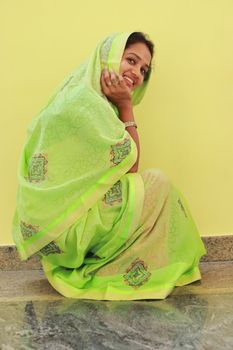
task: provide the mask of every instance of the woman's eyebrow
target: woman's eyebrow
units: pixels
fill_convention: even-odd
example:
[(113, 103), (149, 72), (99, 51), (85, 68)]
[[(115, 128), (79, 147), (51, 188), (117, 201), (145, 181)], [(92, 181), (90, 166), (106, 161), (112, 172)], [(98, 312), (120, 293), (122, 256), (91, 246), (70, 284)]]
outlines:
[[(132, 52), (127, 53), (130, 54), (132, 54), (138, 58), (138, 59), (142, 61), (141, 57), (136, 54)], [(147, 64), (144, 65), (149, 69), (149, 65)]]

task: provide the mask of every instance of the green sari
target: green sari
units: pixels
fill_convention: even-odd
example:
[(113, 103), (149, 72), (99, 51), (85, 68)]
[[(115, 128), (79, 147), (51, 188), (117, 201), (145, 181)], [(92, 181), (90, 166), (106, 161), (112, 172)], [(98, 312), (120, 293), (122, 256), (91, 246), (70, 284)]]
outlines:
[[(50, 98), (48, 103), (32, 121), (29, 126), (18, 169), (18, 180), (17, 205), (13, 221), (13, 237), (21, 258), (24, 260), (34, 254), (39, 254), (47, 279), (56, 290), (66, 297), (106, 300), (163, 299), (177, 286), (185, 285), (201, 278), (198, 264), (201, 257), (206, 251), (184, 198), (159, 169), (149, 169), (141, 173), (127, 173), (137, 160), (137, 146), (119, 118), (117, 108), (108, 101), (101, 91), (100, 80), (101, 71), (105, 65), (118, 72), (127, 39), (131, 33), (115, 33), (99, 44), (88, 61), (79, 67), (66, 78)], [(132, 93), (133, 106), (141, 101), (148, 84), (148, 79)]]

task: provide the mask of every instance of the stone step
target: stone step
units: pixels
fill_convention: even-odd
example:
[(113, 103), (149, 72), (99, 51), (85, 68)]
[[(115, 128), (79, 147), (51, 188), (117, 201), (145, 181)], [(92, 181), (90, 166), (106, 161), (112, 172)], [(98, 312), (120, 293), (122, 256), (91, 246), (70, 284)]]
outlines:
[[(32, 300), (60, 300), (65, 298), (55, 291), (48, 282), (42, 270), (17, 270), (13, 271), (0, 271), (0, 302), (15, 302)], [(171, 296), (180, 295), (221, 294), (226, 294), (233, 293), (233, 261), (226, 261), (222, 262), (204, 262), (200, 263), (200, 268), (202, 279), (185, 286), (175, 288), (172, 293)]]
[[(209, 236), (201, 237), (204, 243), (207, 251), (207, 255), (202, 257), (201, 261), (204, 262), (227, 261), (233, 261), (233, 235), (224, 235), (220, 236)], [(41, 269), (41, 265), (39, 259), (35, 256), (30, 258), (26, 261), (21, 261), (14, 245), (10, 246), (0, 246), (0, 270), (36, 270)]]

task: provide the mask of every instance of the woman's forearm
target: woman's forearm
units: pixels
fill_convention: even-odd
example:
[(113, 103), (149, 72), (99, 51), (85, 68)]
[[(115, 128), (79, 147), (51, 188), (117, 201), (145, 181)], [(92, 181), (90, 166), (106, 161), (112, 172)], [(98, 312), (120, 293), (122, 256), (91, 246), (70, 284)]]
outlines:
[(137, 158), (136, 162), (133, 166), (128, 172), (137, 172), (138, 170), (139, 164), (140, 150), (140, 146), (138, 133), (136, 128), (131, 126), (129, 127), (126, 128), (126, 129), (129, 133), (133, 139), (136, 144), (137, 148)]
[[(138, 170), (139, 163), (140, 149), (139, 138), (138, 133), (136, 128), (132, 126), (129, 126), (125, 128), (133, 139), (137, 147), (137, 152), (138, 154), (137, 159), (135, 163), (131, 169), (127, 172), (137, 172)], [(121, 106), (118, 107), (119, 113), (119, 117), (122, 122), (133, 121), (134, 121), (134, 116), (132, 107), (129, 103), (129, 105), (125, 105)]]

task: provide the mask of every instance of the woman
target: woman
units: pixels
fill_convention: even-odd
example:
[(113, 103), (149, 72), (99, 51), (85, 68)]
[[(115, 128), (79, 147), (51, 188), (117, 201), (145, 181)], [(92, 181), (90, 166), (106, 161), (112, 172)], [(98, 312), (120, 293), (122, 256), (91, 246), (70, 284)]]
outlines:
[(201, 278), (198, 266), (200, 258), (206, 252), (184, 198), (159, 169), (152, 169), (138, 173), (139, 151), (139, 142), (132, 107), (140, 102), (145, 92), (150, 76), (153, 45), (141, 32), (113, 34), (98, 45), (90, 59), (73, 72), (61, 85), (50, 99), (47, 105), (31, 122), (21, 158), (18, 175), (19, 185), (17, 196), (17, 206), (13, 222), (13, 236), (21, 258), (25, 259), (34, 254), (39, 254), (45, 274), (52, 286), (63, 295), (68, 297), (106, 300), (163, 299), (177, 286), (185, 285)]

